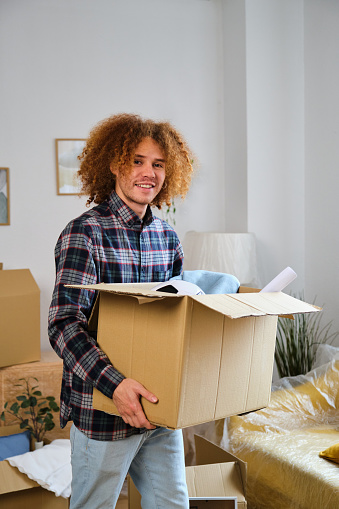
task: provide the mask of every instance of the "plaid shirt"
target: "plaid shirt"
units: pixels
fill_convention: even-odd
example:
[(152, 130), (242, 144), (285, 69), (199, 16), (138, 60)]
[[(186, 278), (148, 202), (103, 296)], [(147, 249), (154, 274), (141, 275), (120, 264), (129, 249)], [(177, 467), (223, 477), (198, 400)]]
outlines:
[(88, 437), (99, 440), (117, 440), (146, 430), (134, 428), (125, 423), (122, 418), (92, 409), (93, 386), (111, 399), (117, 386), (124, 378), (98, 346), (95, 337), (88, 332), (88, 320), (97, 295), (95, 291), (65, 288), (63, 284), (94, 284), (100, 282), (110, 283), (151, 282), (165, 281), (181, 273), (183, 261), (183, 251), (177, 235), (167, 223), (152, 215), (149, 206), (143, 221), (113, 192), (108, 200), (93, 208), (69, 223), (60, 236), (55, 249), (56, 273), (56, 281), (49, 313), (49, 336), (52, 347), (64, 361), (60, 408), (60, 423), (63, 428), (70, 419)]

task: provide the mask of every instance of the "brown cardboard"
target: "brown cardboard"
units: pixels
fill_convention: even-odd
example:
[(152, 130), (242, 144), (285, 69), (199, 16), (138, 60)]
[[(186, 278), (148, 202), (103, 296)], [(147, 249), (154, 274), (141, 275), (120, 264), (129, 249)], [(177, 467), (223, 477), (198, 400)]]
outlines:
[[(136, 379), (160, 399), (156, 405), (142, 399), (145, 413), (151, 423), (174, 429), (199, 424), (266, 407), (270, 399), (276, 332), (277, 315), (319, 311), (315, 307), (282, 293), (239, 293), (235, 294), (186, 296), (150, 291), (155, 283), (145, 284), (110, 284), (88, 285), (84, 287), (99, 291), (97, 324), (92, 323), (93, 329), (98, 329), (98, 342), (118, 370), (126, 376)], [(113, 401), (94, 390), (94, 408), (117, 415)]]
[[(18, 386), (18, 379), (23, 378), (28, 379), (34, 377), (38, 380), (36, 384), (44, 397), (50, 396), (54, 396), (59, 406), (60, 399), (60, 391), (62, 380), (63, 362), (52, 349), (49, 351), (42, 351), (40, 361), (21, 364), (0, 368), (0, 414), (4, 408), (5, 403), (8, 402), (9, 407), (16, 401), (16, 397), (22, 394), (22, 388)], [(71, 423), (68, 423), (66, 427), (61, 429), (59, 423), (59, 412), (54, 414), (54, 419), (55, 427), (46, 433), (45, 438), (51, 440), (63, 438), (68, 440), (70, 431)], [(0, 421), (0, 428), (7, 425), (17, 423), (18, 420), (6, 412), (6, 421)]]
[(18, 269), (16, 270), (0, 270), (0, 346), (1, 350), (0, 361), (0, 367), (40, 360), (40, 291), (29, 269)]
[[(16, 467), (12, 467), (6, 460), (0, 462), (0, 507), (8, 509), (67, 509), (69, 506), (69, 501), (62, 497), (56, 497), (54, 493), (42, 488), (39, 484), (32, 480), (25, 474), (21, 473)], [(6, 436), (22, 431), (18, 425), (13, 425), (0, 428), (0, 436)]]
[[(197, 465), (186, 467), (186, 479), (191, 508), (220, 509), (232, 508), (247, 509), (246, 497), (247, 467), (245, 462), (202, 437), (195, 435), (195, 441)], [(140, 502), (141, 498), (131, 479), (129, 479), (128, 487), (129, 493), (129, 509), (141, 509)]]

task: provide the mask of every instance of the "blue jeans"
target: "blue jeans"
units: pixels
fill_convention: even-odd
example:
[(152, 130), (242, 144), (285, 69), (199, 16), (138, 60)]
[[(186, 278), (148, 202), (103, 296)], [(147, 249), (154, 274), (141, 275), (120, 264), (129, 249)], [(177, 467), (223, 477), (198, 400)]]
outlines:
[(72, 491), (70, 509), (114, 509), (128, 471), (142, 498), (141, 503), (143, 509), (188, 509), (189, 505), (185, 474), (183, 442), (181, 429), (173, 431), (165, 428), (159, 428), (121, 440), (111, 441), (100, 441), (89, 439), (72, 424), (71, 433)]

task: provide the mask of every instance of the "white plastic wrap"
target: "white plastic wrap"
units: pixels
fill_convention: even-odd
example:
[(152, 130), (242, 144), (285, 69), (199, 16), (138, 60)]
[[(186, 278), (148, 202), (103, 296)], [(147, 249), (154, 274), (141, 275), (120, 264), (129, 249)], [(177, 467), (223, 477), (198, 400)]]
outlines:
[(268, 407), (262, 410), (245, 415), (231, 417), (228, 422), (229, 448), (236, 455), (247, 462), (248, 472), (247, 501), (249, 509), (332, 509), (339, 508), (339, 465), (319, 457), (320, 452), (339, 442), (339, 360), (334, 360), (321, 366), (306, 375), (281, 379), (273, 385), (271, 401)]

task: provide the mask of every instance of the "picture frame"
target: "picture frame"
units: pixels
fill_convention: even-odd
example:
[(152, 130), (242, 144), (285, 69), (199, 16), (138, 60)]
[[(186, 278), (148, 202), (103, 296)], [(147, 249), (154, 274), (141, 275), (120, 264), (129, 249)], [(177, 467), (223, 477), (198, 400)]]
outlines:
[(77, 174), (80, 164), (78, 157), (81, 154), (87, 140), (78, 138), (73, 139), (63, 138), (55, 139), (56, 161), (57, 187), (57, 195), (81, 195), (81, 186), (77, 176)]
[(0, 167), (0, 225), (10, 225), (10, 204), (9, 183), (9, 168)]

